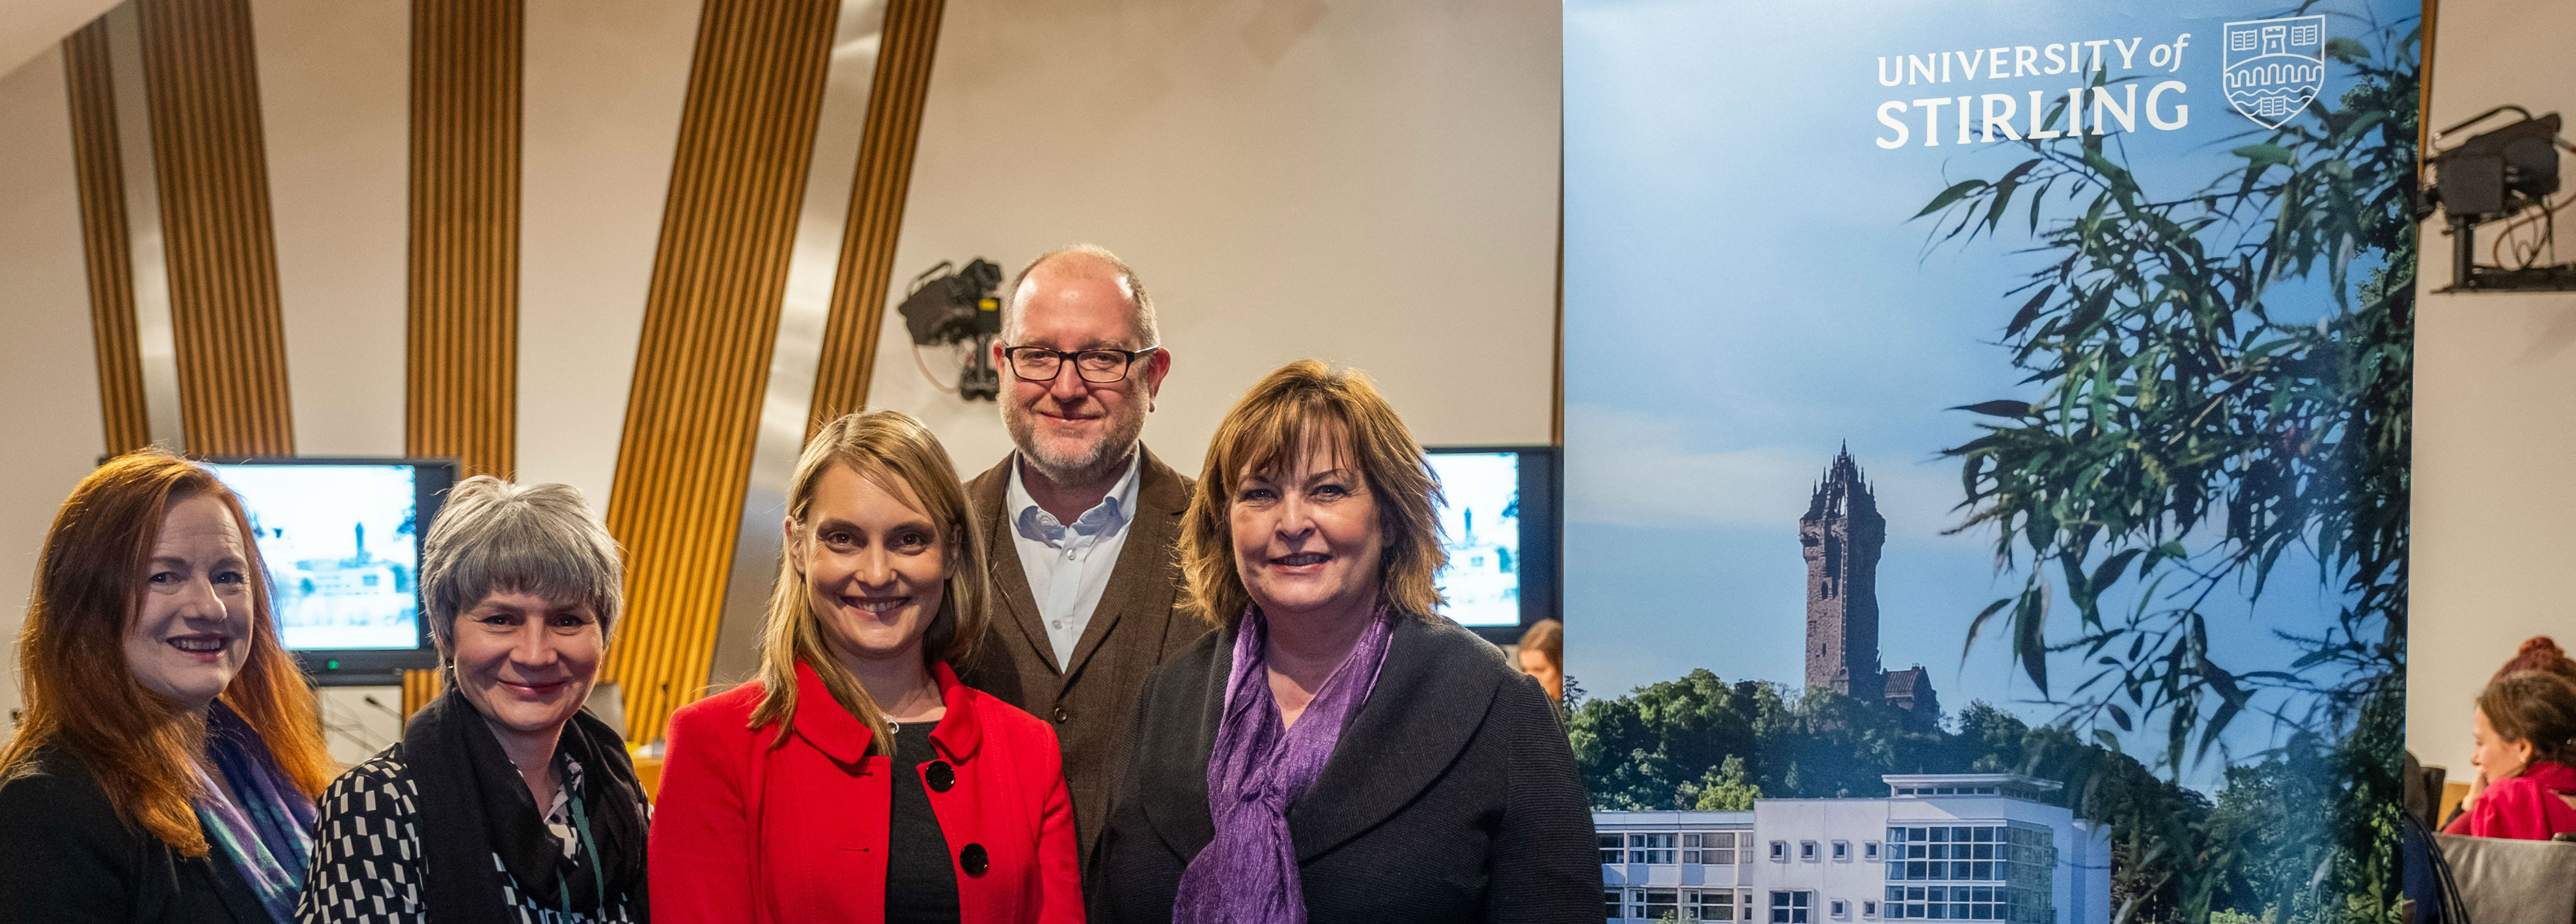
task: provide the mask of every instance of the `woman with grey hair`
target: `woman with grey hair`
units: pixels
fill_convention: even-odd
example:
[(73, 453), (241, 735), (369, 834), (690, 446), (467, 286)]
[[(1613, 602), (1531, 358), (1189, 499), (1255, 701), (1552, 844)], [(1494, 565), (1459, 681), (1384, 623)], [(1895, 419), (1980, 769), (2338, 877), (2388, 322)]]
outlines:
[(409, 719), (403, 740), (340, 776), (324, 793), (306, 888), (297, 906), (298, 922), (509, 922), (558, 924), (647, 921), (645, 871), (647, 810), (619, 733), (582, 711), (620, 614), (622, 571), (617, 545), (591, 515), (577, 490), (558, 484), (522, 486), (481, 475), (456, 486), (426, 537), (421, 585), (428, 624), (442, 658), (444, 693)]

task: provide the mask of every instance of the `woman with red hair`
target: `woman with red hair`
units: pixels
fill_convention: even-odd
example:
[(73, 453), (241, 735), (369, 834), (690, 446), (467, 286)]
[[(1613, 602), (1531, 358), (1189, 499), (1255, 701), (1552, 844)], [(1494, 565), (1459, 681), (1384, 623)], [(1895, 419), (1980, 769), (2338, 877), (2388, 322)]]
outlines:
[(18, 650), (24, 711), (14, 737), (0, 751), (0, 921), (287, 922), (291, 919), (311, 848), (311, 830), (329, 759), (319, 731), (314, 699), (277, 637), (261, 562), (241, 502), (208, 471), (164, 452), (146, 451), (114, 459), (81, 481), (57, 515), (43, 550)]

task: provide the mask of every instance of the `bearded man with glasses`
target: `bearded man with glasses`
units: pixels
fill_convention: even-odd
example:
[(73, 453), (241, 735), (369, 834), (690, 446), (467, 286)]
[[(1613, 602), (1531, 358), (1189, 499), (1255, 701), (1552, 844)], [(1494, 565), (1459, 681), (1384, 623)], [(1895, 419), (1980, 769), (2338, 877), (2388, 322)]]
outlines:
[(992, 582), (986, 635), (973, 662), (959, 666), (962, 681), (1055, 724), (1073, 804), (1081, 857), (1086, 862), (1105, 819), (1110, 788), (1126, 756), (1126, 720), (1144, 678), (1169, 657), (1207, 631), (1206, 624), (1177, 611), (1179, 579), (1174, 548), (1194, 484), (1143, 447), (1140, 432), (1172, 361), (1160, 345), (1152, 302), (1132, 270), (1103, 247), (1077, 244), (1043, 254), (1019, 272), (1010, 286), (994, 360), (1002, 375), (1000, 410), (1016, 451), (968, 484), (969, 500), (984, 524)]

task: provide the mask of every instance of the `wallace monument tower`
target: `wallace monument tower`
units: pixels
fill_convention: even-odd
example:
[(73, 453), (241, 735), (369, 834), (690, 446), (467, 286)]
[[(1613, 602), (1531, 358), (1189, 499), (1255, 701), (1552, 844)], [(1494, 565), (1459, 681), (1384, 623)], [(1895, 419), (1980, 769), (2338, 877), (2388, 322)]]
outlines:
[(1807, 568), (1805, 683), (1809, 689), (1825, 688), (1866, 701), (1880, 701), (1911, 712), (1916, 724), (1927, 727), (1939, 721), (1940, 709), (1926, 670), (1920, 666), (1891, 672), (1882, 670), (1879, 643), (1879, 612), (1875, 579), (1887, 521), (1877, 511), (1874, 494), (1846, 448), (1835, 456), (1814, 492), (1808, 512), (1800, 520), (1800, 536)]

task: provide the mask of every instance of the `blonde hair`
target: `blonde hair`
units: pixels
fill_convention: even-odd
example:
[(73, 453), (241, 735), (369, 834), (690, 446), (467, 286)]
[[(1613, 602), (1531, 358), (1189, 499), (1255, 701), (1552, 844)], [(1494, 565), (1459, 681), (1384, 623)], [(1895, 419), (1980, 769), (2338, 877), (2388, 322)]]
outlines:
[[(925, 631), (921, 647), (926, 662), (959, 662), (969, 657), (985, 626), (986, 551), (951, 458), (925, 425), (905, 413), (883, 410), (845, 415), (824, 426), (806, 445), (788, 485), (786, 517), (791, 530), (808, 531), (810, 509), (821, 475), (837, 465), (897, 496), (908, 486), (936, 527), (950, 566), (941, 605)], [(753, 729), (777, 722), (781, 728), (770, 747), (782, 746), (799, 705), (797, 663), (809, 664), (836, 702), (873, 732), (872, 752), (893, 754), (893, 735), (880, 709), (853, 674), (833, 656), (793, 549), (784, 554), (767, 613), (759, 680), (765, 689), (749, 720)]]
[(1252, 602), (1236, 567), (1230, 522), (1231, 497), (1245, 474), (1274, 471), (1304, 454), (1311, 440), (1331, 440), (1335, 456), (1356, 468), (1373, 496), (1387, 547), (1381, 562), (1380, 601), (1417, 618), (1436, 619), (1443, 601), (1435, 579), (1447, 559), (1436, 511), (1442, 492), (1421, 447), (1364, 373), (1309, 359), (1289, 363), (1258, 382), (1228, 413), (1216, 430), (1184, 521), (1178, 551), (1186, 586), (1188, 608), (1201, 618), (1220, 627), (1231, 625)]

